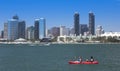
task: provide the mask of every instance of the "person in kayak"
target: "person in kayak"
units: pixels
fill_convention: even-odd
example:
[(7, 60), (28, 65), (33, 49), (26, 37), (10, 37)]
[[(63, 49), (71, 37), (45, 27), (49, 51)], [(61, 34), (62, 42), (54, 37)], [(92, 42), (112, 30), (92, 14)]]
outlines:
[(94, 60), (93, 56), (92, 55), (90, 61), (93, 62)]
[(82, 57), (79, 57), (78, 61), (82, 62)]

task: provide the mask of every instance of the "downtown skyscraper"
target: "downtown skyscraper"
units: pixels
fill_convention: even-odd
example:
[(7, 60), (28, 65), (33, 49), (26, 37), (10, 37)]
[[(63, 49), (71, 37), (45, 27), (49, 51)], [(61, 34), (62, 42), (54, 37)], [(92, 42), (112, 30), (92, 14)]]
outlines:
[(79, 26), (79, 13), (77, 11), (74, 15), (74, 33), (77, 37), (78, 36), (80, 35)]
[(35, 19), (34, 28), (34, 38), (35, 40), (39, 40), (39, 19)]
[(25, 21), (20, 21), (18, 16), (16, 15), (14, 16), (13, 17), (13, 18), (8, 20), (5, 24), (4, 22), (4, 38), (8, 40), (12, 40), (12, 41), (17, 39), (20, 38), (25, 38)]
[(39, 38), (41, 39), (46, 37), (46, 22), (45, 18), (40, 18), (40, 19), (39, 23), (40, 21), (39, 26)]
[(10, 19), (9, 21), (8, 19), (7, 27), (8, 31), (7, 29), (7, 39), (10, 40), (14, 40), (18, 39), (18, 20), (16, 19)]
[(94, 13), (90, 12), (89, 15), (89, 34), (91, 35), (95, 35), (95, 17)]
[(41, 18), (39, 19), (35, 19), (34, 28), (35, 26), (34, 31), (34, 36), (35, 40), (38, 40), (46, 37), (46, 22), (45, 18)]
[(26, 26), (25, 21), (19, 21), (18, 26), (18, 38), (24, 38), (25, 40), (25, 32)]

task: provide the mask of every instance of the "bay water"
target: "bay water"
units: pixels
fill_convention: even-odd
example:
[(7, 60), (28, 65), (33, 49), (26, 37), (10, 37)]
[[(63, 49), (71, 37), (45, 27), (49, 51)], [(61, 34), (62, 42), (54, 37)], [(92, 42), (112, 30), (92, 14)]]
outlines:
[[(120, 71), (120, 44), (52, 44), (48, 46), (49, 45), (40, 45), (18, 44), (17, 45), (13, 44), (0, 44), (0, 71)], [(80, 64), (76, 65), (72, 65), (68, 63), (68, 61), (73, 60), (78, 60), (78, 57), (81, 56), (83, 60), (90, 59), (90, 56), (93, 56), (95, 60), (98, 60), (99, 62), (99, 64), (91, 65)]]

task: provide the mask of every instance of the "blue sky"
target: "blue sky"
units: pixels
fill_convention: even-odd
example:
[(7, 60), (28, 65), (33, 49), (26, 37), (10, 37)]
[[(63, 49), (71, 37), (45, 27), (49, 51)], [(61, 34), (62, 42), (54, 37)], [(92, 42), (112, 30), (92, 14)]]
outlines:
[(9, 19), (13, 17), (12, 16), (17, 14), (21, 20), (25, 20), (28, 27), (29, 26), (34, 25), (34, 19), (37, 18), (42, 18), (40, 17), (46, 18), (47, 29), (48, 28), (50, 28), (54, 26), (58, 26), (63, 25), (68, 27), (72, 27), (73, 25), (73, 16), (75, 12), (79, 12), (80, 16), (80, 24), (88, 24), (88, 14), (91, 10), (95, 15), (95, 22), (96, 26), (98, 25), (102, 25), (105, 31), (120, 31), (119, 26), (120, 28), (120, 0), (0, 0), (0, 30), (2, 30), (5, 22)]

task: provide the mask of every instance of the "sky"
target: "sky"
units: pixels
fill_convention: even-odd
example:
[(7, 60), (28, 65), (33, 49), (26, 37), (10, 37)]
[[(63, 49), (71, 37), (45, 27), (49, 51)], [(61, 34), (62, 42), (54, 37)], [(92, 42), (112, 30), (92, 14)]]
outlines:
[(4, 23), (8, 21), (8, 19), (11, 19), (14, 15), (18, 15), (20, 20), (25, 20), (26, 22), (27, 27), (29, 26), (33, 26), (34, 24), (34, 20), (37, 18), (45, 18), (46, 20), (47, 27), (48, 29), (52, 27), (59, 27), (60, 25), (65, 26), (69, 28), (72, 28), (74, 24), (74, 18), (73, 16), (75, 12), (79, 12), (80, 16), (80, 24), (88, 24), (88, 14), (91, 10), (95, 15), (95, 26), (97, 27), (99, 25), (103, 26), (103, 29), (107, 32), (112, 31), (116, 32), (120, 32), (120, 28), (119, 30), (120, 24), (120, 0), (0, 0), (0, 31), (4, 29)]

